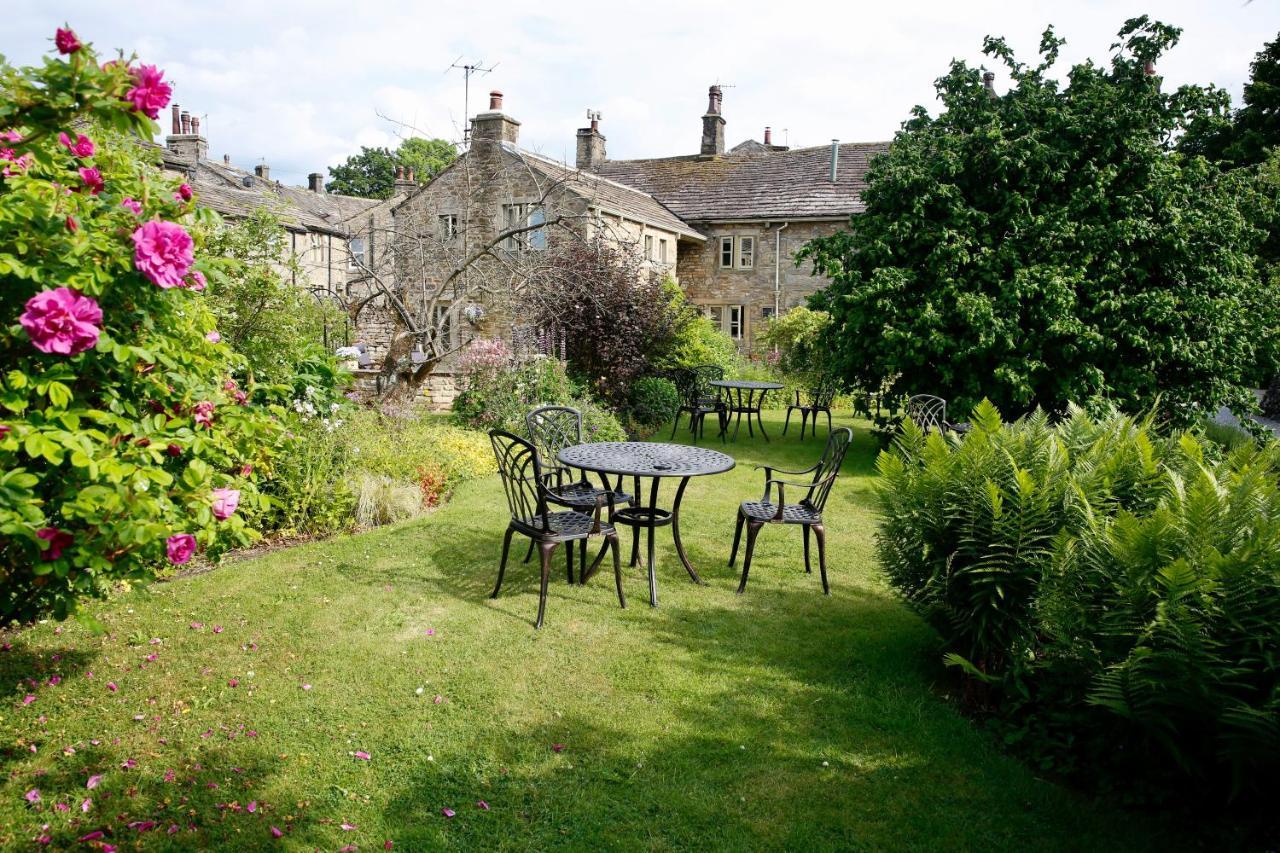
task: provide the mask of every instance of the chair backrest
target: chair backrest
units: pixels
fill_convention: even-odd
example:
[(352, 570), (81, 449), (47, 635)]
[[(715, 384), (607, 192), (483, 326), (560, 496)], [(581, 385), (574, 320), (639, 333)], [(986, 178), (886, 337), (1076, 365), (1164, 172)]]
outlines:
[(512, 518), (545, 530), (547, 526), (545, 517), (546, 508), (540, 497), (539, 486), (542, 476), (538, 452), (532, 443), (511, 433), (496, 429), (489, 432), (497, 463)]
[(566, 447), (582, 443), (582, 416), (580, 411), (572, 407), (553, 405), (546, 405), (533, 410), (526, 414), (526, 427), (530, 439), (541, 455), (540, 463), (545, 467), (559, 467), (556, 459), (559, 452)]
[(669, 372), (669, 377), (676, 386), (683, 406), (688, 407), (696, 406), (699, 398), (698, 387), (699, 383), (697, 374), (693, 368), (677, 368)]
[(723, 368), (717, 365), (701, 365), (693, 368), (696, 378), (698, 395), (703, 398), (718, 397), (720, 389), (709, 384), (713, 381), (719, 381), (725, 379), (725, 372)]
[(809, 406), (815, 408), (830, 408), (841, 384), (837, 378), (830, 374), (823, 374), (809, 390)]
[(946, 401), (942, 398), (933, 395), (919, 394), (909, 398), (906, 405), (906, 414), (923, 432), (927, 433), (935, 429), (940, 432), (945, 429), (946, 421)]
[(806, 501), (818, 512), (822, 511), (834, 484), (836, 474), (838, 474), (853, 437), (852, 430), (847, 427), (840, 427), (830, 434), (825, 448), (814, 475), (814, 485)]

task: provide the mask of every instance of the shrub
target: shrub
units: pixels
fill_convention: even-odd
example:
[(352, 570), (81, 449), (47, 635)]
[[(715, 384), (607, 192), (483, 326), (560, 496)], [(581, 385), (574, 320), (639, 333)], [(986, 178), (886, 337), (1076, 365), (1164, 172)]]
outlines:
[(0, 63), (0, 365), (0, 595), (0, 621), (72, 614), (80, 597), (105, 595), (114, 583), (148, 580), (159, 564), (187, 562), (199, 546), (214, 554), (254, 538), (242, 511), (262, 508), (252, 480), (269, 471), (280, 428), (264, 407), (249, 403), (255, 389), (230, 378), (243, 364), (217, 336), (215, 321), (199, 291), (221, 262), (205, 254), (200, 229), (187, 230), (206, 216), (195, 209), (190, 187), (164, 177), (136, 139), (150, 140), (170, 90), (156, 69), (127, 60), (100, 65), (94, 51), (73, 37), (58, 39), (65, 60), (49, 59), (40, 67), (16, 69)]
[(670, 349), (683, 324), (691, 321), (691, 315), (672, 302), (663, 291), (663, 284), (644, 269), (642, 259), (633, 252), (620, 251), (608, 241), (598, 238), (586, 244), (574, 244), (554, 256), (540, 277), (533, 321), (536, 326), (555, 329), (563, 336), (566, 362), (572, 374), (618, 410), (627, 407), (633, 382), (653, 370), (657, 360)]
[(988, 402), (973, 412), (973, 431), (963, 439), (922, 434), (908, 422), (892, 451), (881, 454), (879, 496), (885, 522), (877, 540), (879, 555), (892, 584), (939, 629), (951, 663), (963, 669), (973, 697), (995, 712), (1008, 740), (1034, 756), (1047, 769), (1085, 774), (1104, 785), (1155, 792), (1259, 792), (1280, 768), (1280, 698), (1274, 677), (1280, 654), (1280, 448), (1249, 443), (1227, 453), (1192, 431), (1163, 437), (1148, 422), (1112, 414), (1095, 418), (1073, 407), (1067, 420), (1054, 427), (1041, 412), (1007, 425)]
[(659, 377), (642, 377), (633, 385), (630, 408), (631, 415), (639, 426), (652, 428), (667, 422), (671, 419), (681, 402), (680, 395), (674, 383), (667, 379)]
[[(584, 437), (591, 441), (625, 440), (625, 431), (614, 414), (591, 399), (590, 395), (570, 380), (562, 363), (555, 359), (539, 356), (524, 362), (496, 361), (492, 358), (479, 359), (480, 364), (463, 373), (463, 389), (453, 404), (453, 414), (461, 424), (484, 430), (498, 428), (520, 435), (525, 434), (525, 414), (536, 406), (552, 404), (573, 406), (582, 412)], [(494, 345), (484, 341), (468, 346), (489, 351)], [(465, 354), (462, 364), (475, 364), (476, 358)]]
[(664, 351), (656, 355), (653, 361), (653, 367), (660, 371), (694, 367), (702, 365), (715, 365), (725, 370), (727, 375), (732, 375), (741, 362), (741, 357), (735, 342), (688, 301), (678, 284), (670, 278), (663, 281), (662, 292), (679, 319), (672, 339)]
[(829, 355), (824, 345), (823, 338), (831, 323), (830, 314), (824, 311), (815, 311), (805, 307), (795, 307), (768, 323), (761, 338), (761, 342), (779, 354), (774, 365), (783, 375), (803, 383), (811, 383), (822, 373), (830, 369)]

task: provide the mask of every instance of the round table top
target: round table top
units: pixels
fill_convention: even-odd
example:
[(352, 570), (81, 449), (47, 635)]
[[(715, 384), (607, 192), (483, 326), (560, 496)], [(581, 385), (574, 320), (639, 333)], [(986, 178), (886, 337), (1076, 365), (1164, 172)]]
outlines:
[(689, 477), (722, 473), (732, 469), (737, 464), (731, 456), (713, 449), (676, 444), (637, 442), (598, 442), (565, 447), (557, 455), (558, 461), (568, 466), (593, 472), (648, 477)]
[(750, 380), (713, 380), (709, 382), (710, 385), (727, 388), (738, 388), (746, 390), (775, 390), (782, 389), (786, 386), (780, 383), (768, 381)]

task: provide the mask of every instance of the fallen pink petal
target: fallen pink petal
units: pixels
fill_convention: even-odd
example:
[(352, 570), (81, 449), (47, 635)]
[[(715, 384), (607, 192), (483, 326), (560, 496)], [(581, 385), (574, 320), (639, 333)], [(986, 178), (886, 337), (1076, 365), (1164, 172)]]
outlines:
[(559, 743), (554, 743), (551, 747), (554, 753), (558, 753), (562, 752), (565, 748), (565, 744)]
[(99, 840), (105, 837), (105, 833), (100, 830), (94, 830), (76, 839), (81, 842), (86, 842)]
[(41, 801), (41, 795), (39, 789), (30, 789), (23, 797), (30, 803), (37, 803)]
[(348, 823), (344, 821), (340, 826), (342, 830), (347, 831), (351, 831), (356, 829), (358, 827), (356, 825)]
[(246, 805), (246, 810), (250, 813), (256, 813), (258, 806), (257, 801), (252, 801)]
[(35, 701), (37, 697), (33, 694), (28, 694), (24, 696), (22, 701), (22, 705), (25, 706), (29, 705)]
[(108, 682), (106, 686), (109, 691), (114, 692), (118, 692), (118, 686), (113, 682)]
[(92, 808), (93, 802), (91, 798), (85, 798), (80, 805), (80, 810), (86, 814)]
[(360, 760), (370, 760), (371, 758), (370, 753), (363, 751), (354, 751), (354, 757)]
[(283, 837), (284, 833), (280, 829), (275, 826), (270, 826), (270, 834), (275, 838), (279, 838)]
[(484, 800), (479, 800), (476, 804), (477, 807), (481, 809), (486, 811), (490, 810), (490, 805)]
[(100, 774), (98, 775), (93, 775), (89, 777), (86, 783), (86, 789), (93, 789), (97, 787), (104, 776)]
[(450, 808), (445, 807), (441, 809), (441, 814), (447, 818), (453, 818), (456, 813)]

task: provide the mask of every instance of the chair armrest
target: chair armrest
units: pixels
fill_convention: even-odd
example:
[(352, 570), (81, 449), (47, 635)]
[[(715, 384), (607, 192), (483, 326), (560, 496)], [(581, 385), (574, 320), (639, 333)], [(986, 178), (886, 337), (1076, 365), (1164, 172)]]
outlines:
[[(764, 469), (767, 472), (774, 472), (795, 475), (799, 475), (812, 472), (817, 468), (820, 463), (817, 463), (805, 469), (799, 470), (790, 470), (777, 468), (773, 466), (757, 465), (752, 465), (753, 469), (758, 470)], [(766, 477), (770, 478), (770, 473), (766, 473)]]

